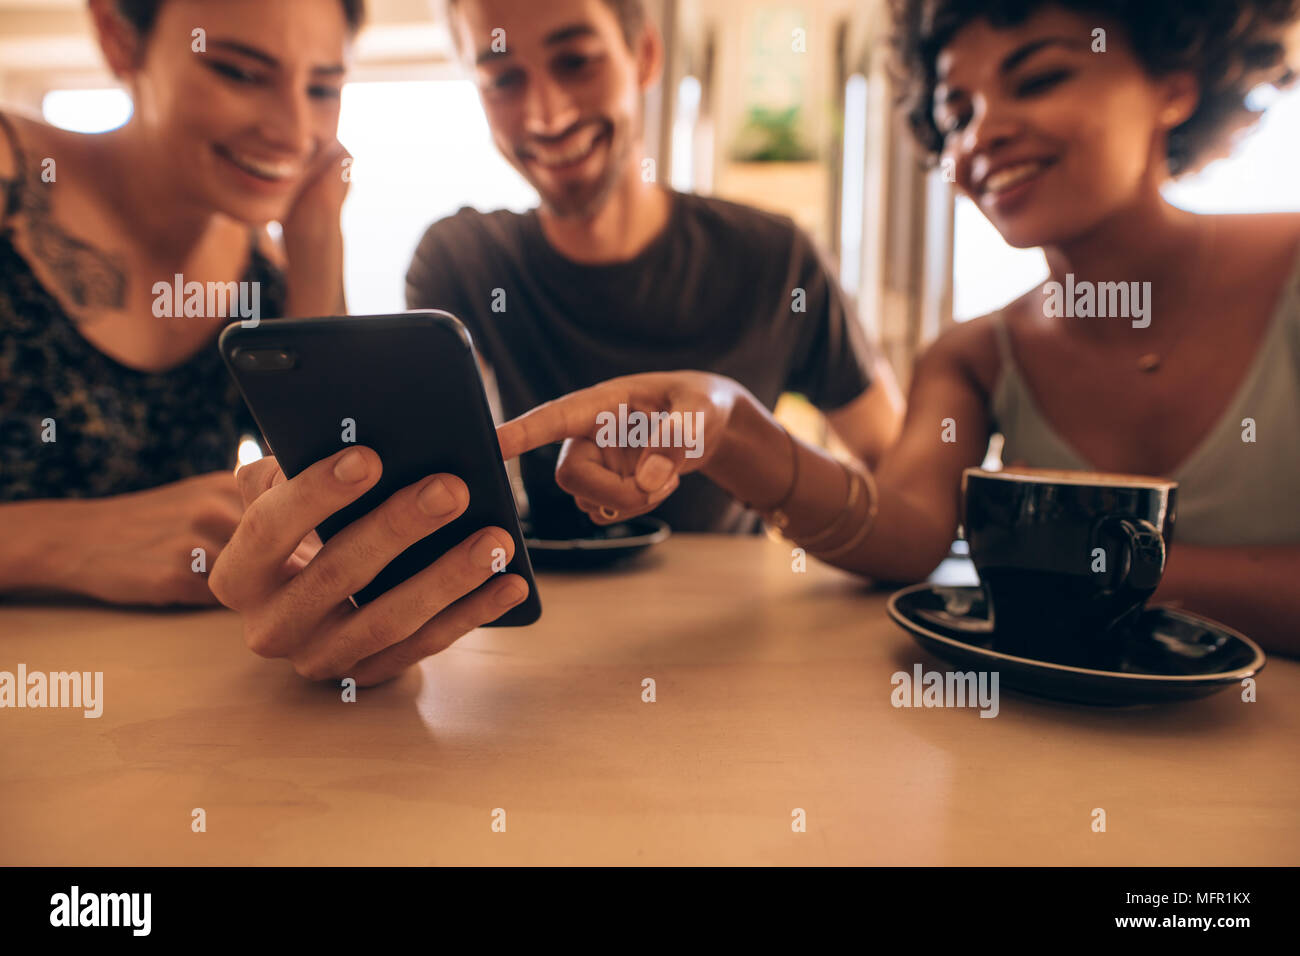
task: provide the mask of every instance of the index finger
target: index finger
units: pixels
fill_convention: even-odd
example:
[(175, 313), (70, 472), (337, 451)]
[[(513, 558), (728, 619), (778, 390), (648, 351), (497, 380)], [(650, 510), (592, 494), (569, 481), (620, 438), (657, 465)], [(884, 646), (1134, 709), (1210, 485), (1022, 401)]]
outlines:
[(588, 436), (595, 430), (597, 414), (608, 409), (612, 397), (616, 397), (616, 390), (610, 388), (609, 383), (602, 383), (567, 395), (536, 407), (497, 428), (497, 435), (503, 459), (509, 459), (540, 447), (567, 439)]

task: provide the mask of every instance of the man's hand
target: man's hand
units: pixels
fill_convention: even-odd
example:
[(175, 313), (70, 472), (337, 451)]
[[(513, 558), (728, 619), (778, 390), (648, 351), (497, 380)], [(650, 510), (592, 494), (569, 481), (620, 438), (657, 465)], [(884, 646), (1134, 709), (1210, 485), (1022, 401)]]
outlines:
[(470, 492), (459, 478), (445, 474), (432, 476), (403, 489), (322, 545), (312, 529), (326, 518), (357, 499), (377, 483), (383, 467), (375, 451), (357, 446), (326, 458), (287, 480), (273, 457), (240, 468), (236, 478), (246, 506), (244, 517), (211, 572), (210, 587), (220, 602), (242, 613), (247, 646), (260, 656), (287, 658), (302, 676), (314, 679), (351, 677), (364, 686), (392, 678), (412, 664), (447, 647), (464, 634), (495, 619), (527, 596), (527, 584), (519, 575), (505, 574), (481, 590), (474, 590), (493, 576), (494, 559), (513, 557), (513, 540), (505, 530), (491, 527), (475, 532), (429, 567), (359, 609), (349, 600), (402, 551), (465, 513)]

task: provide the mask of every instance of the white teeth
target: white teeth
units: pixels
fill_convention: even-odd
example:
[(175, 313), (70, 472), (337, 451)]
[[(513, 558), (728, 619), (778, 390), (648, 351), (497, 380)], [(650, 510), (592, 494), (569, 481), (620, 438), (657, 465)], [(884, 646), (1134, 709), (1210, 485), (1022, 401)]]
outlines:
[(1003, 192), (1035, 176), (1047, 167), (1047, 163), (1040, 161), (1030, 161), (1002, 168), (986, 178), (984, 184), (984, 192), (997, 193)]
[(242, 154), (226, 151), (224, 155), (246, 171), (266, 179), (275, 180), (284, 180), (298, 175), (299, 165), (293, 162), (270, 162), (261, 160)]
[(601, 136), (593, 133), (590, 139), (586, 143), (574, 146), (562, 151), (547, 147), (535, 146), (532, 149), (534, 159), (543, 166), (554, 167), (569, 165), (585, 158), (593, 152)]

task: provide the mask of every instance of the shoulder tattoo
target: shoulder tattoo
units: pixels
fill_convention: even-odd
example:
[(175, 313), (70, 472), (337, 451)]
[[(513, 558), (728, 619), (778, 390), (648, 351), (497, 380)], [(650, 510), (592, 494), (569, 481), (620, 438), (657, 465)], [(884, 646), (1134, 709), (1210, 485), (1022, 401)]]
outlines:
[(6, 184), (9, 195), (8, 211), (12, 214), (25, 213), (33, 253), (50, 271), (60, 290), (79, 307), (123, 308), (126, 296), (126, 271), (123, 259), (119, 254), (106, 253), (67, 232), (53, 217), (48, 189), (51, 185), (43, 181), (36, 168), (23, 169), (20, 156), (14, 179)]

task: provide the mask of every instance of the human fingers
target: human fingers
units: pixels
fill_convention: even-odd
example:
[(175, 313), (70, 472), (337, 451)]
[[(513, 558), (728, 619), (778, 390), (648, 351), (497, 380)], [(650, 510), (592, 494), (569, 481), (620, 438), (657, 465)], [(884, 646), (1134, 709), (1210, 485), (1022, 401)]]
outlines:
[(241, 520), (213, 570), (211, 587), (223, 604), (236, 609), (262, 598), (282, 583), (281, 568), (302, 541), (318, 524), (365, 493), (378, 481), (383, 469), (378, 456), (371, 448), (353, 447), (320, 460), (291, 479), (276, 481), (280, 469), (273, 459), (264, 459), (239, 469), (240, 488), (247, 505)]
[(317, 635), (291, 658), (301, 675), (314, 679), (348, 675), (357, 662), (381, 653), (407, 639), (487, 580), (513, 557), (514, 546), (510, 534), (499, 528), (489, 527), (469, 537), (425, 569), (346, 617), (336, 629)]
[(505, 574), (497, 581), (469, 593), (436, 615), (407, 638), (357, 663), (351, 672), (359, 685), (365, 686), (388, 680), (427, 657), (440, 652), (468, 633), (493, 621), (528, 597), (527, 582), (519, 575)]

